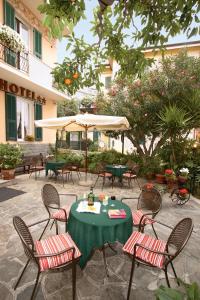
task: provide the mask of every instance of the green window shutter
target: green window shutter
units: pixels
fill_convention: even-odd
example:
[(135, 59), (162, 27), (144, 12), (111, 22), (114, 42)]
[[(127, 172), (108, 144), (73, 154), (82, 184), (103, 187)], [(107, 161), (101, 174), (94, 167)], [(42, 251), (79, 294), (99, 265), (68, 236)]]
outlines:
[(13, 7), (5, 0), (4, 1), (4, 23), (9, 26), (13, 29), (15, 29), (15, 11)]
[(39, 58), (41, 59), (42, 55), (42, 34), (38, 31), (35, 29), (33, 30), (34, 42), (34, 55)]
[(5, 101), (6, 119), (6, 139), (7, 141), (10, 140), (16, 141), (17, 139), (17, 122), (16, 103), (16, 96), (15, 96), (11, 94), (5, 93)]
[(93, 131), (93, 142), (98, 142), (99, 132), (97, 131)]
[[(4, 23), (13, 29), (15, 29), (15, 11), (13, 7), (5, 0), (4, 1)], [(7, 48), (5, 48), (5, 62), (15, 67), (16, 67), (16, 53), (15, 53), (11, 50)]]
[[(37, 103), (35, 103), (35, 120), (39, 120), (42, 119), (42, 105)], [(41, 141), (42, 139), (42, 128), (38, 127), (35, 127), (35, 140), (37, 141)]]

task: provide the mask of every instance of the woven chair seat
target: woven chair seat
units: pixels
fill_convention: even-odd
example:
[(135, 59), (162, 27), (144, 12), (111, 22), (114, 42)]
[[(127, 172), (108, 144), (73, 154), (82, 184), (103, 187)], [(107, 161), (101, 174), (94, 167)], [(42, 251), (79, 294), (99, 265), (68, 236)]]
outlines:
[[(69, 213), (70, 208), (67, 206), (65, 206), (55, 212), (51, 214), (51, 218), (61, 221), (65, 221), (67, 220), (66, 217), (67, 216), (68, 219)], [(65, 214), (66, 211), (66, 215)]]
[[(140, 223), (141, 218), (143, 217), (144, 213), (142, 210), (138, 210), (136, 211), (132, 211), (132, 215), (133, 221), (134, 226), (138, 226)], [(155, 220), (151, 219), (149, 216), (145, 216), (142, 220), (141, 224), (144, 225), (151, 224), (155, 223)]]
[[(157, 251), (164, 252), (166, 248), (166, 242), (163, 241), (137, 231), (134, 231), (126, 243), (123, 248), (123, 251), (129, 254), (134, 255), (134, 245), (137, 243), (154, 251)], [(136, 258), (152, 265), (161, 269), (162, 269), (164, 263), (164, 259), (165, 259), (164, 255), (151, 252), (143, 248), (137, 246), (136, 251)]]
[[(71, 247), (75, 247), (75, 252), (74, 257), (75, 259), (80, 257), (81, 253), (69, 234), (70, 233), (66, 233), (64, 234), (63, 234), (52, 236), (44, 240), (38, 241), (35, 242), (35, 248), (38, 255), (50, 254), (54, 254), (58, 252), (62, 251)], [(71, 261), (72, 259), (72, 251), (70, 251), (59, 255), (51, 257), (45, 257), (39, 258), (40, 271), (44, 271), (50, 269), (52, 269), (67, 263)]]
[(99, 177), (112, 177), (113, 176), (112, 173), (106, 172), (105, 173), (101, 173), (100, 172)]

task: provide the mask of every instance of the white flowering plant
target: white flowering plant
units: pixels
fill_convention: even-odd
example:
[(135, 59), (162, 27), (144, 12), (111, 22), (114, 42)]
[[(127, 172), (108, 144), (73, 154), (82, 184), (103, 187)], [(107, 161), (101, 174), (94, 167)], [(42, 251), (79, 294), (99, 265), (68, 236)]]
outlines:
[(180, 176), (187, 178), (189, 173), (189, 169), (187, 168), (181, 168), (179, 171)]
[(14, 30), (8, 26), (6, 25), (0, 25), (0, 43), (2, 43), (2, 44), (15, 52), (21, 52), (25, 51), (25, 45), (20, 35)]

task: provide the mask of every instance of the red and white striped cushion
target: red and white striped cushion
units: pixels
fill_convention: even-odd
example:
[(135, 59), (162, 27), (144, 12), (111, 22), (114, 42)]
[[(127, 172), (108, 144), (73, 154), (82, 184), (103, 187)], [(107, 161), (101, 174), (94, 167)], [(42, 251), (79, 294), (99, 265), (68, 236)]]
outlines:
[[(66, 216), (67, 216), (68, 219), (69, 213), (70, 208), (68, 206), (64, 206), (64, 207), (61, 208), (63, 209), (60, 209), (55, 212), (51, 214), (51, 217), (54, 219), (62, 221), (66, 221)], [(63, 210), (64, 208), (65, 212)], [(65, 214), (66, 211), (66, 215)]]
[[(136, 210), (138, 211), (132, 211), (133, 224), (136, 226), (140, 224), (140, 221), (142, 217), (144, 214), (145, 213), (141, 210)], [(153, 224), (155, 221), (148, 216), (145, 216), (142, 220), (142, 225), (151, 224)]]
[[(137, 243), (149, 248), (150, 249), (156, 251), (164, 252), (166, 248), (166, 242), (162, 241), (163, 240), (158, 240), (150, 236), (140, 232), (136, 231), (134, 231), (126, 243), (123, 248), (123, 251), (133, 255), (134, 253), (134, 245)], [(137, 246), (136, 251), (136, 257), (154, 266), (157, 266), (158, 268), (162, 268), (164, 261), (164, 255), (160, 254), (153, 253), (147, 250)]]
[[(74, 258), (77, 258), (81, 256), (81, 253), (69, 234), (70, 233), (67, 233), (63, 234), (52, 236), (47, 239), (35, 242), (35, 248), (38, 255), (45, 254), (49, 254), (56, 253), (69, 248), (71, 247), (75, 247), (75, 253)], [(39, 258), (39, 260), (40, 270), (43, 271), (57, 267), (68, 262), (72, 259), (72, 251), (70, 251), (53, 257), (49, 257)]]
[(100, 173), (99, 176), (101, 177), (105, 177), (103, 176), (108, 177), (112, 177), (112, 173), (104, 172), (106, 173)]
[(123, 177), (130, 178), (135, 178), (137, 176), (134, 174), (129, 173), (125, 173), (124, 172)]

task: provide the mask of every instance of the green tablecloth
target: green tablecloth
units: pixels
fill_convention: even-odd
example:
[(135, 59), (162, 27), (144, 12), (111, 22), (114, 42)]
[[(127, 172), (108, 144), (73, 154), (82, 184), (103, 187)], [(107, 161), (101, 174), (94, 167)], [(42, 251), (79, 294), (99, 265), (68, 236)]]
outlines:
[[(118, 241), (124, 244), (132, 233), (132, 216), (130, 208), (125, 204), (120, 201), (116, 200), (109, 200), (107, 206), (101, 205), (101, 214), (84, 213), (80, 213), (76, 211), (78, 204), (80, 201), (73, 204), (70, 211), (67, 227), (68, 231), (79, 248), (82, 254), (80, 261), (80, 266), (84, 267), (90, 256), (93, 249), (102, 247), (106, 242), (112, 243)], [(125, 219), (109, 219), (107, 211), (103, 213), (103, 210), (114, 209), (121, 209), (125, 209), (127, 215)]]
[(127, 171), (128, 169), (128, 167), (124, 165), (106, 165), (106, 169), (107, 171), (112, 173), (114, 177), (115, 176), (120, 178), (121, 176), (122, 178), (123, 173)]
[(59, 162), (55, 161), (48, 161), (50, 162), (46, 162), (45, 169), (46, 173), (46, 177), (48, 175), (48, 171), (51, 170), (56, 173), (56, 170), (61, 167), (65, 164), (65, 161), (57, 161)]

